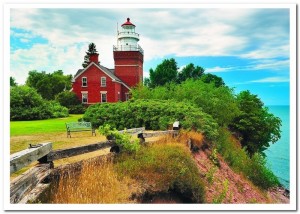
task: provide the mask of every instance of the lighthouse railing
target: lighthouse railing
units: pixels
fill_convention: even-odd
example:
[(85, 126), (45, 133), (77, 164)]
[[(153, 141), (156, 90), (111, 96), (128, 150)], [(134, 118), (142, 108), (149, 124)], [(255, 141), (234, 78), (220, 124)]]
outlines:
[(138, 45), (119, 45), (117, 46), (113, 46), (113, 51), (138, 51), (142, 53), (143, 54), (144, 54), (144, 50)]
[(138, 33), (125, 31), (126, 32), (118, 32), (118, 38), (129, 37), (131, 37), (139, 39), (139, 34)]

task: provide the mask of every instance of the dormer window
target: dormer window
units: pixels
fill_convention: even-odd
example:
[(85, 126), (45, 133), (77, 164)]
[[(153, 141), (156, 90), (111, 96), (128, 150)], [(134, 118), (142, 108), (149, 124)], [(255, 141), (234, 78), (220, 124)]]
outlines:
[(82, 87), (87, 87), (87, 77), (82, 77)]
[(101, 87), (106, 87), (106, 77), (101, 77)]

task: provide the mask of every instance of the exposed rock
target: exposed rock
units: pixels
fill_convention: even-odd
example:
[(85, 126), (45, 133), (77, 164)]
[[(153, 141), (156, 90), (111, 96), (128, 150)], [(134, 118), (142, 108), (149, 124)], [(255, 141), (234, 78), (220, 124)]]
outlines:
[[(220, 163), (220, 167), (215, 166), (211, 161), (208, 154), (204, 151), (200, 150), (198, 152), (193, 154), (196, 163), (201, 172), (205, 174), (206, 176), (204, 180), (206, 184), (206, 203), (232, 203), (236, 204), (245, 203), (289, 203), (289, 198), (285, 195), (288, 195), (288, 190), (281, 188), (275, 188), (267, 192), (261, 190), (257, 187), (250, 181), (242, 175), (234, 172), (223, 159), (220, 155), (218, 158)], [(207, 181), (209, 176), (210, 181), (211, 182)]]

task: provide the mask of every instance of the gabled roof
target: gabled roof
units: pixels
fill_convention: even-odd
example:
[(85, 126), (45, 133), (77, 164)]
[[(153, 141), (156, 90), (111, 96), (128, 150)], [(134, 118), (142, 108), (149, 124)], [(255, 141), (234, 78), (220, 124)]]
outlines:
[(91, 62), (86, 68), (82, 69), (78, 69), (78, 70), (75, 75), (73, 79), (73, 81), (74, 83), (76, 79), (87, 70), (89, 70), (87, 69), (93, 65), (95, 65), (98, 69), (102, 71), (111, 78), (113, 82), (117, 82), (124, 85), (126, 88), (130, 89), (130, 87), (126, 85), (123, 81), (116, 76), (114, 74), (114, 69), (109, 69), (101, 65), (99, 65), (93, 62)]

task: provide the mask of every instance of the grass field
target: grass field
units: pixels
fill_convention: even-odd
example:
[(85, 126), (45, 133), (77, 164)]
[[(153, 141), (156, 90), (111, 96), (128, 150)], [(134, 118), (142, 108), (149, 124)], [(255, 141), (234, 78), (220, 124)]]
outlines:
[(52, 142), (53, 150), (62, 149), (78, 146), (100, 142), (105, 140), (105, 137), (98, 134), (96, 129), (96, 136), (92, 136), (91, 132), (88, 131), (84, 132), (72, 132), (71, 134), (72, 138), (67, 138), (66, 130), (65, 125), (66, 122), (76, 122), (83, 115), (71, 115), (66, 118), (60, 118), (43, 120), (27, 121), (14, 121), (10, 122), (10, 130), (11, 134), (10, 139), (10, 152), (11, 154), (28, 148), (29, 144), (36, 144), (46, 142)]
[(65, 118), (59, 118), (43, 120), (25, 121), (11, 121), (10, 124), (10, 136), (18, 136), (36, 134), (41, 134), (58, 132), (62, 132), (66, 130), (65, 125), (66, 122), (77, 122), (79, 118), (83, 117), (80, 113), (79, 115), (70, 115), (69, 117)]
[[(60, 118), (43, 120), (27, 121), (10, 121), (10, 155), (17, 152), (28, 148), (29, 144), (37, 144), (47, 142), (52, 142), (52, 150), (64, 149), (79, 146), (101, 142), (105, 141), (107, 139), (105, 137), (99, 134), (96, 129), (96, 136), (92, 136), (91, 131), (79, 132), (71, 132), (71, 138), (67, 138), (65, 123), (68, 122), (77, 122), (83, 115), (71, 115), (66, 118)], [(55, 166), (66, 164), (89, 158), (109, 152), (109, 150), (101, 150), (94, 152), (55, 161)], [(11, 175), (11, 179), (19, 175), (28, 169), (36, 164), (36, 161), (27, 167), (26, 167)]]

